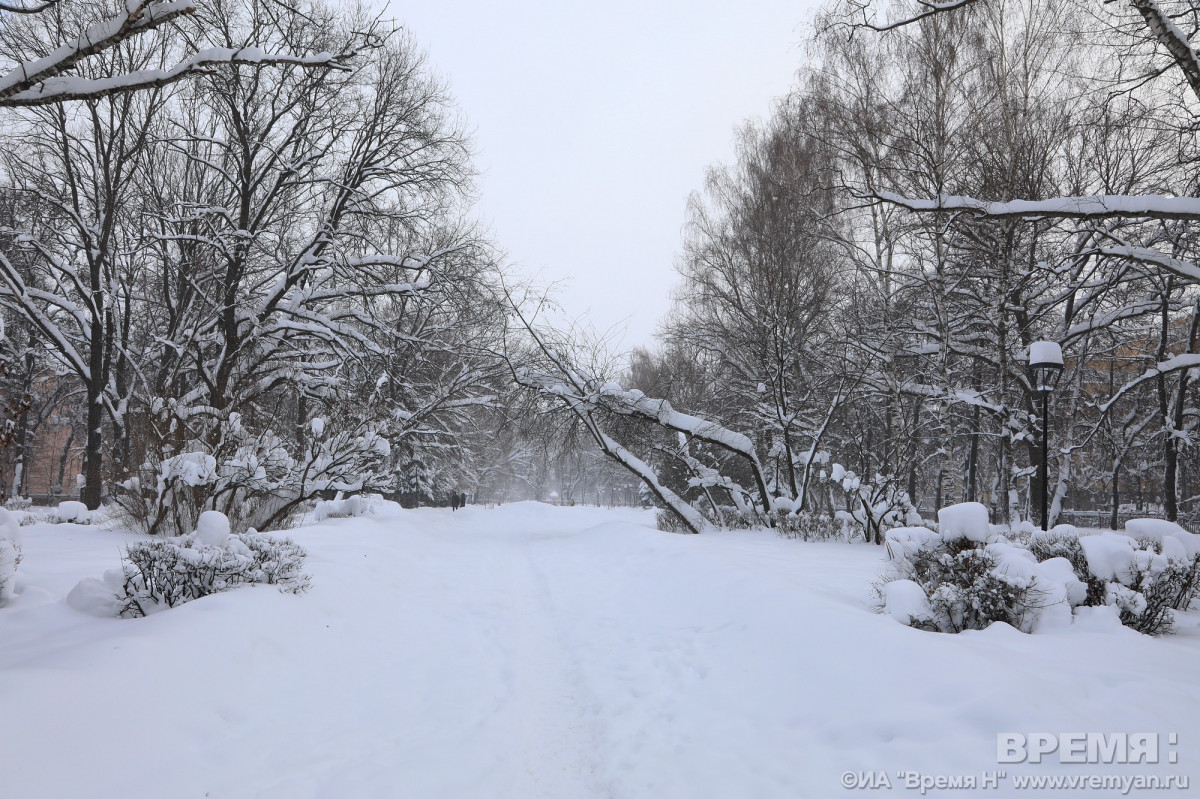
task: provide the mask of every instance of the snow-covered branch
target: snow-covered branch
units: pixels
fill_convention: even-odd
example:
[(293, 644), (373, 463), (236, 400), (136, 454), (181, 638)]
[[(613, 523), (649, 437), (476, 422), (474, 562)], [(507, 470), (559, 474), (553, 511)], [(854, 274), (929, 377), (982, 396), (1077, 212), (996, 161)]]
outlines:
[(1109, 195), (1062, 197), (1043, 200), (1014, 200), (1006, 202), (991, 202), (965, 196), (942, 196), (927, 199), (907, 197), (896, 192), (875, 192), (876, 199), (918, 212), (962, 212), (992, 218), (1027, 218), (1088, 219), (1124, 218), (1129, 219), (1200, 220), (1200, 198), (1153, 195)]

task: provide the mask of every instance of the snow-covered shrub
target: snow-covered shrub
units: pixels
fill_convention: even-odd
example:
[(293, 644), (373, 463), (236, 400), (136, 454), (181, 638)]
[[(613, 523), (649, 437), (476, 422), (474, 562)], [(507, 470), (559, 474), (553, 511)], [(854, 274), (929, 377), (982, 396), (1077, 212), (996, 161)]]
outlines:
[(941, 541), (940, 535), (926, 527), (902, 527), (889, 530), (886, 537), (885, 544), (889, 559), (894, 563), (903, 563), (915, 556), (921, 549), (934, 546)]
[(844, 525), (839, 521), (819, 514), (803, 511), (799, 513), (781, 513), (775, 515), (775, 530), (784, 538), (812, 541), (843, 540), (846, 535)]
[(997, 556), (976, 544), (958, 540), (920, 549), (907, 563), (909, 567), (909, 578), (924, 590), (929, 602), (931, 620), (942, 633), (984, 629), (994, 622), (1001, 621), (1025, 632), (1031, 629), (1040, 595), (1031, 590), (1033, 584), (1021, 574), (1015, 577), (1005, 573)]
[[(955, 633), (970, 629), (983, 629), (998, 620), (1029, 633), (1038, 624), (1040, 612), (1050, 598), (1047, 590), (1053, 581), (1039, 578), (1037, 565), (1030, 553), (1001, 539), (990, 544), (976, 539), (987, 526), (986, 509), (981, 521), (975, 509), (965, 509), (962, 514), (939, 515), (941, 535), (923, 527), (895, 528), (888, 532), (886, 543), (892, 569), (876, 586), (884, 610), (911, 626), (931, 630)], [(905, 583), (893, 589), (892, 582)]]
[(84, 503), (71, 500), (60, 502), (55, 513), (46, 519), (51, 523), (61, 523), (92, 524), (92, 514)]
[(1103, 591), (1089, 590), (1088, 604), (1115, 606), (1118, 610), (1122, 624), (1149, 635), (1165, 634), (1174, 631), (1175, 619), (1174, 611), (1188, 608), (1200, 592), (1200, 555), (1189, 556), (1171, 537), (1156, 541), (1151, 537), (1137, 541), (1127, 536), (1111, 533), (1080, 538), (1087, 557), (1089, 571), (1094, 584), (1098, 582), (1105, 586)]
[(869, 543), (883, 544), (885, 533), (892, 528), (922, 523), (920, 516), (900, 482), (891, 476), (876, 474), (873, 480), (867, 481), (853, 472), (846, 471), (838, 464), (834, 464), (834, 479), (840, 478), (840, 485), (845, 495), (847, 507), (846, 511), (855, 526), (862, 531), (864, 539)]
[(1074, 527), (1067, 525), (1059, 525), (1048, 531), (1037, 530), (1031, 535), (1029, 548), (1040, 563), (1055, 558), (1064, 558), (1069, 561), (1079, 579), (1085, 581), (1089, 578), (1087, 559), (1079, 539), (1078, 531)]
[[(785, 506), (776, 508), (768, 517), (756, 510), (742, 509), (731, 506), (719, 506), (715, 513), (711, 507), (702, 507), (702, 513), (715, 527), (728, 530), (743, 530), (769, 527), (785, 538), (809, 541), (842, 540), (846, 538), (845, 526), (838, 520), (806, 511), (795, 513)], [(661, 512), (656, 515), (656, 524), (659, 530), (670, 532), (691, 532), (673, 513)]]
[(1193, 536), (1172, 523), (1147, 519), (1155, 524), (1127, 526), (1127, 531), (1138, 537), (1109, 532), (1080, 536), (1074, 528), (1062, 524), (1048, 532), (1037, 531), (1031, 536), (1030, 549), (1045, 566), (1059, 559), (1069, 562), (1085, 594), (1083, 601), (1071, 603), (1089, 606), (1109, 606), (1116, 609), (1122, 624), (1145, 634), (1166, 634), (1174, 629), (1174, 610), (1186, 609), (1200, 592), (1200, 555), (1192, 552)]
[(349, 518), (358, 517), (372, 512), (379, 495), (354, 495), (344, 499), (339, 491), (334, 500), (317, 501), (313, 513), (315, 521), (320, 522), (330, 518)]
[(261, 583), (276, 585), (286, 592), (299, 593), (307, 588), (310, 579), (302, 571), (306, 551), (289, 539), (280, 539), (252, 531), (242, 534), (229, 534), (229, 521), (222, 514), (210, 511), (202, 515), (196, 533), (178, 538), (137, 542), (127, 547), (121, 574), (123, 581), (117, 597), (119, 616), (138, 617), (244, 584)]
[(3, 505), (4, 509), (11, 511), (21, 511), (28, 510), (33, 504), (31, 497), (25, 497), (15, 496), (9, 498)]
[(710, 507), (704, 508), (704, 515), (713, 525), (722, 529), (737, 530), (751, 529), (756, 527), (765, 526), (765, 521), (762, 515), (752, 510), (745, 510), (730, 506), (719, 506), (715, 514)]
[(669, 511), (659, 509), (655, 517), (657, 530), (666, 532), (691, 534), (693, 532), (681, 521), (677, 515)]
[(1141, 597), (1132, 607), (1123, 607), (1119, 601), (1114, 603), (1120, 607), (1122, 623), (1144, 633), (1154, 635), (1173, 632), (1175, 625), (1175, 610), (1187, 609), (1200, 592), (1200, 555), (1189, 560), (1171, 559), (1159, 570), (1149, 567), (1140, 570), (1132, 586), (1128, 590)]
[(193, 451), (146, 462), (136, 476), (125, 482), (118, 502), (127, 524), (150, 534), (175, 536), (192, 530), (203, 510), (217, 509), (229, 516), (233, 530), (280, 528), (292, 523), (320, 493), (334, 491), (361, 492), (367, 489), (383, 490), (388, 484), (389, 441), (373, 428), (333, 433), (319, 424), (323, 434), (302, 453), (294, 453), (295, 445), (269, 431), (250, 437), (236, 417), (221, 426), (220, 445), (213, 452)]
[(1186, 530), (1176, 523), (1159, 519), (1131, 519), (1125, 523), (1126, 535), (1140, 542), (1153, 542), (1158, 553), (1177, 559), (1190, 558), (1200, 554), (1200, 537)]
[(993, 621), (1003, 621), (1026, 632), (1070, 625), (1077, 619), (1099, 619), (1091, 609), (1106, 607), (1112, 621), (1147, 634), (1165, 634), (1174, 629), (1174, 611), (1188, 608), (1200, 593), (1200, 539), (1175, 525), (1167, 523), (1131, 526), (1137, 538), (1110, 532), (1081, 536), (1075, 528), (1063, 524), (1047, 532), (1033, 531), (1013, 542), (987, 525), (986, 512), (959, 507), (961, 511), (939, 513), (940, 534), (923, 527), (897, 528), (888, 531), (886, 543), (893, 570), (876, 586), (882, 609), (909, 626), (951, 632), (985, 627)]
[(0, 507), (0, 605), (6, 603), (13, 595), (16, 573), (21, 560), (20, 536), (19, 525), (15, 515)]

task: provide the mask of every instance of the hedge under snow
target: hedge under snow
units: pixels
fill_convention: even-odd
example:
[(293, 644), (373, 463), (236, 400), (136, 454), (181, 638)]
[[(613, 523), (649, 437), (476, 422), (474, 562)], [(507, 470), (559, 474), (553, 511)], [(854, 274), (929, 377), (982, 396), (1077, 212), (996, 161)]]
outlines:
[(982, 629), (999, 620), (1027, 633), (1073, 625), (1110, 626), (1122, 624), (1149, 635), (1173, 631), (1176, 611), (1187, 609), (1200, 592), (1200, 538), (1169, 521), (1131, 520), (1124, 535), (1108, 532), (1083, 536), (1069, 524), (1034, 533), (1027, 544), (1009, 539), (1004, 532), (989, 526), (986, 508), (978, 503), (965, 503), (939, 511), (939, 533), (922, 527), (895, 528), (887, 533), (886, 542), (891, 568), (878, 585), (883, 610), (905, 625), (943, 632)]
[(120, 569), (106, 572), (103, 580), (85, 579), (69, 593), (68, 603), (81, 611), (104, 616), (140, 617), (221, 591), (247, 584), (263, 583), (279, 586), (284, 592), (299, 593), (308, 587), (310, 577), (302, 572), (306, 551), (292, 541), (251, 531), (232, 535), (228, 518), (215, 510), (201, 513), (195, 533), (171, 539), (141, 541), (128, 545)]

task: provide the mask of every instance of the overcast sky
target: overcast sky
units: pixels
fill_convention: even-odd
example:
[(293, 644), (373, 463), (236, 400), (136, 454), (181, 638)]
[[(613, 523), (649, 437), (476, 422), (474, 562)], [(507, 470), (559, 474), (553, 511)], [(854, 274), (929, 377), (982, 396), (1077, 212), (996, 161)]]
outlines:
[(625, 345), (648, 343), (668, 307), (688, 193), (702, 186), (706, 166), (731, 159), (734, 130), (745, 119), (766, 117), (773, 99), (786, 93), (800, 62), (813, 0), (654, 0), (583, 3), (570, 0), (514, 0), (489, 4), (480, 0), (436, 0), (422, 3), (391, 3), (389, 11), (428, 49), (434, 69), (447, 80), (473, 129), (481, 178), (481, 210), (513, 264), (544, 282), (563, 281), (559, 298), (569, 315), (589, 317), (596, 329), (625, 328)]

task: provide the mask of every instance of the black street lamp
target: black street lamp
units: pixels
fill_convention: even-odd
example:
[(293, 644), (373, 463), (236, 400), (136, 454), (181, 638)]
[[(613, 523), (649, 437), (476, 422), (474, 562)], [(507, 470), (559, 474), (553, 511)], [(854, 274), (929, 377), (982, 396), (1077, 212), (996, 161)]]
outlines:
[(1064, 364), (1061, 348), (1056, 342), (1038, 341), (1030, 345), (1028, 368), (1035, 391), (1041, 395), (1042, 446), (1041, 461), (1039, 472), (1040, 488), (1041, 525), (1043, 531), (1048, 529), (1047, 485), (1048, 481), (1048, 397), (1054, 390), (1064, 369)]

